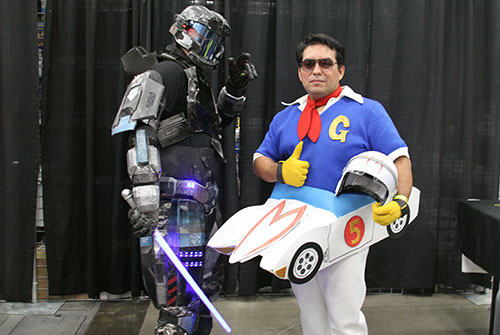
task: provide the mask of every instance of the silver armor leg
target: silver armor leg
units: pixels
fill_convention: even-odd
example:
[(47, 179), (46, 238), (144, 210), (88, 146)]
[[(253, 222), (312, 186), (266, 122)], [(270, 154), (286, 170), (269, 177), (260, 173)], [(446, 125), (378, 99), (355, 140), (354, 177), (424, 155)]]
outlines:
[[(156, 308), (161, 308), (159, 325), (170, 323), (176, 320), (178, 325), (189, 334), (194, 331), (201, 302), (197, 296), (187, 284), (182, 276), (178, 274), (176, 268), (169, 262), (152, 237), (143, 237), (141, 241), (141, 256), (144, 284)], [(172, 199), (167, 201), (162, 201), (160, 206), (159, 223), (159, 230), (166, 237), (166, 241), (178, 256), (195, 281), (201, 286), (203, 280), (204, 258), (206, 238), (205, 233), (205, 208), (199, 202), (189, 199)]]
[[(170, 267), (166, 255), (160, 252), (161, 248), (153, 238), (152, 236), (140, 237), (140, 244), (141, 262), (143, 281), (146, 289), (153, 303), (156, 308), (166, 307), (168, 304), (168, 285), (169, 271), (175, 273), (177, 272)], [(167, 231), (171, 206), (170, 202), (160, 204), (159, 213), (159, 218), (158, 229), (164, 237), (167, 235)]]

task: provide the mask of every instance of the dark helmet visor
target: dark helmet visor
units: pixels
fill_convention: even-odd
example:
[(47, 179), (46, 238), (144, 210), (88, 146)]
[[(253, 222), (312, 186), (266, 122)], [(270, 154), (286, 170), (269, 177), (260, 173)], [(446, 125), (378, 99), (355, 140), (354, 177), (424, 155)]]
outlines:
[(193, 39), (200, 47), (199, 55), (205, 59), (211, 61), (215, 59), (216, 55), (220, 52), (222, 47), (224, 43), (224, 37), (220, 36), (216, 33), (212, 32), (208, 27), (203, 24), (194, 21), (190, 21), (187, 30), (188, 33)]
[(379, 202), (383, 204), (389, 195), (389, 192), (386, 186), (378, 180), (367, 174), (357, 171), (353, 171), (352, 173), (348, 173), (345, 178), (343, 190), (341, 191), (347, 192), (351, 192), (356, 191), (365, 193), (369, 195)]

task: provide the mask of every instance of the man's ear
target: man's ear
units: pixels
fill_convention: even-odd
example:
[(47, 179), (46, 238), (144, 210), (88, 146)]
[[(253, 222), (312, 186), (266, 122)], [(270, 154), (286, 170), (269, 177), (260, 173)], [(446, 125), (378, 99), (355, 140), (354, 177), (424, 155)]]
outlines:
[(339, 71), (340, 76), (339, 81), (344, 77), (345, 71), (345, 66), (343, 65), (341, 65)]
[(301, 69), (299, 65), (298, 70), (298, 77), (300, 81), (302, 81), (301, 76)]

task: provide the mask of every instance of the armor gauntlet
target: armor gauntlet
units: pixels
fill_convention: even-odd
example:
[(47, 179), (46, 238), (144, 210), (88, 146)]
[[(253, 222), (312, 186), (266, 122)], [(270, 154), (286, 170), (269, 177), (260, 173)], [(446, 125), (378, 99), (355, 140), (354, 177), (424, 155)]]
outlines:
[(132, 191), (137, 210), (141, 213), (154, 212), (158, 210), (159, 206), (159, 177), (161, 174), (161, 162), (158, 148), (154, 144), (155, 140), (154, 135), (155, 133), (154, 128), (147, 126), (140, 126), (135, 132), (131, 142), (132, 146), (127, 153), (127, 167), (128, 173), (133, 185)]
[(237, 59), (231, 57), (228, 59), (229, 75), (225, 85), (221, 90), (218, 97), (217, 107), (222, 113), (223, 117), (234, 119), (242, 109), (246, 99), (244, 96), (247, 88), (248, 82), (253, 80), (258, 77), (258, 75), (254, 65), (250, 60), (251, 56), (249, 53), (241, 53)]
[(217, 104), (218, 110), (222, 111), (225, 116), (232, 118), (236, 117), (237, 115), (243, 108), (246, 98), (245, 96), (236, 97), (228, 93), (225, 85), (221, 90), (219, 94)]

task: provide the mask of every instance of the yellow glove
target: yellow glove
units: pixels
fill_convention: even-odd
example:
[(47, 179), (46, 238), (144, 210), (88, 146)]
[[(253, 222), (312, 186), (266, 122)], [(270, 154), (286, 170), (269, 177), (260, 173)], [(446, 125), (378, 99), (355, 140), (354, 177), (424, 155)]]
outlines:
[(299, 187), (303, 185), (307, 177), (309, 165), (309, 162), (299, 159), (302, 151), (303, 145), (302, 141), (297, 144), (292, 154), (286, 161), (282, 161), (278, 162), (278, 166), (276, 171), (276, 175), (279, 182), (294, 186)]
[(397, 195), (394, 200), (383, 206), (378, 202), (374, 203), (372, 206), (373, 216), (373, 220), (377, 223), (381, 225), (386, 226), (390, 224), (399, 218), (408, 213), (407, 198), (401, 195)]

